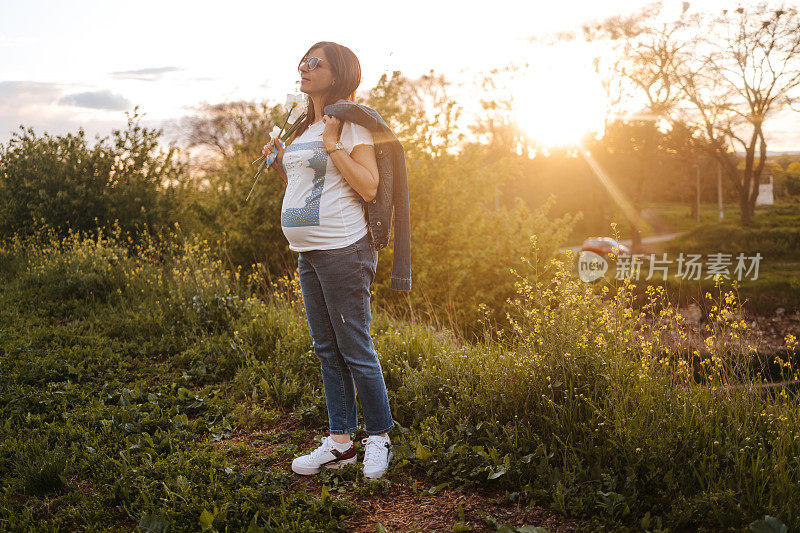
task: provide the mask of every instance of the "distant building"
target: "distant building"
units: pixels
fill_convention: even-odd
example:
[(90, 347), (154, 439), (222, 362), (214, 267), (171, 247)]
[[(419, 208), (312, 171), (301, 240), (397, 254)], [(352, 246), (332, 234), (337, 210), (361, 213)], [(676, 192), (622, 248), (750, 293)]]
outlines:
[[(774, 205), (773, 182), (773, 177), (771, 171), (764, 169), (769, 179), (769, 183), (759, 183), (759, 192), (756, 201), (756, 205)], [(763, 175), (762, 180), (763, 182)]]

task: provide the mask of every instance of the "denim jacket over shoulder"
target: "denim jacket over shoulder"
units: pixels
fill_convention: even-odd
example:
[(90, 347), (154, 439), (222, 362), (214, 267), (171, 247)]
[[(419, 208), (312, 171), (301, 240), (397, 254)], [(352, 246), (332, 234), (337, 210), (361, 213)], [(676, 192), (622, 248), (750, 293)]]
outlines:
[(390, 288), (399, 291), (411, 291), (410, 238), (410, 204), (404, 150), (402, 145), (377, 111), (367, 106), (347, 100), (341, 99), (324, 107), (323, 113), (361, 125), (372, 132), (375, 153), (379, 174), (379, 184), (375, 198), (369, 202), (361, 200), (366, 209), (368, 230), (372, 247), (377, 250), (387, 246), (394, 212), (395, 229), (394, 234), (393, 261)]

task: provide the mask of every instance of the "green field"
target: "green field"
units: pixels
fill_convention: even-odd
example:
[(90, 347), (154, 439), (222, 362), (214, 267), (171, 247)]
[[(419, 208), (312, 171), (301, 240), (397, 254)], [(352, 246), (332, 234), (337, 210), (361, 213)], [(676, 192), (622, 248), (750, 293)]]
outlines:
[[(689, 206), (674, 204), (653, 204), (646, 209), (650, 219), (659, 222), (644, 233), (644, 237), (661, 233), (684, 232), (681, 236), (670, 240), (645, 245), (646, 255), (639, 284), (643, 287), (661, 285), (667, 289), (672, 300), (683, 305), (692, 301), (701, 303), (708, 291), (716, 293), (714, 279), (702, 275), (700, 280), (686, 280), (676, 277), (678, 254), (702, 254), (706, 264), (708, 254), (721, 253), (730, 254), (734, 265), (736, 256), (741, 252), (748, 258), (761, 254), (758, 277), (746, 276), (739, 283), (739, 295), (751, 312), (770, 315), (778, 308), (789, 310), (800, 308), (800, 202), (787, 202), (769, 206), (757, 206), (753, 224), (743, 228), (738, 221), (738, 207), (726, 207), (726, 220), (717, 223), (717, 204), (702, 204), (701, 209), (702, 224), (697, 224), (690, 216)], [(667, 252), (667, 258), (673, 260), (668, 281), (645, 280), (649, 266), (647, 258), (651, 252), (659, 255)], [(730, 277), (722, 283), (729, 288), (735, 278), (732, 265)]]
[[(724, 226), (729, 227), (740, 227), (739, 216), (740, 210), (737, 204), (724, 205), (724, 218), (722, 222), (718, 222), (718, 209), (716, 203), (701, 203), (700, 213), (701, 217), (699, 224), (691, 214), (691, 207), (683, 203), (651, 203), (643, 208), (643, 218), (648, 224), (642, 228), (642, 237), (669, 233), (686, 232), (702, 227)], [(800, 202), (784, 201), (771, 206), (757, 206), (751, 228), (800, 228)], [(622, 212), (618, 211), (611, 216), (611, 220), (617, 223), (620, 239), (625, 240), (631, 238), (628, 224)], [(610, 226), (592, 228), (591, 232), (598, 235), (612, 236), (612, 230)], [(571, 240), (572, 244), (579, 244), (588, 236), (585, 229), (579, 234), (574, 234)]]
[[(752, 392), (766, 377), (754, 372), (745, 329), (739, 329), (734, 300), (722, 300), (706, 354), (680, 349), (653, 336), (638, 337), (643, 323), (624, 289), (614, 299), (602, 298), (555, 260), (542, 273), (524, 275), (512, 310), (514, 330), (480, 344), (466, 344), (425, 324), (400, 322), (376, 311), (372, 326), (398, 428), (392, 432), (397, 457), (385, 480), (367, 484), (356, 468), (300, 481), (287, 470), (292, 457), (307, 449), (327, 424), (318, 361), (313, 352), (295, 279), (265, 295), (253, 291), (264, 281), (228, 273), (203, 243), (189, 242), (171, 250), (137, 249), (132, 253), (111, 239), (73, 239), (61, 242), (4, 246), (0, 251), (0, 412), (4, 430), (0, 436), (0, 530), (27, 530), (198, 531), (338, 531), (356, 527), (381, 530), (369, 517), (370, 501), (392, 509), (387, 529), (412, 530), (435, 522), (440, 530), (529, 531), (522, 524), (594, 531), (714, 531), (768, 526), (767, 514), (794, 528), (800, 525), (800, 422), (794, 388)], [(673, 316), (656, 312), (643, 322), (655, 334), (670, 326)], [(770, 361), (772, 379), (797, 379), (795, 369)], [(482, 494), (495, 495), (484, 507), (467, 506)], [(652, 309), (658, 310), (659, 294), (653, 294)], [(503, 528), (503, 511), (514, 527)]]
[[(306, 478), (291, 473), (291, 458), (315, 447), (327, 424), (321, 378), (301, 306), (277, 294), (267, 303), (244, 291), (199, 244), (168, 263), (160, 262), (161, 252), (138, 250), (134, 258), (117, 243), (89, 240), (26, 248), (0, 247), (0, 414), (4, 423), (0, 439), (0, 531), (316, 531), (347, 531), (354, 529), (437, 527), (488, 528), (522, 526), (529, 515), (540, 525), (578, 523), (541, 508), (516, 509), (517, 494), (510, 497), (493, 481), (483, 487), (449, 483), (426, 475), (421, 463), (430, 456), (418, 433), (402, 427), (392, 433), (397, 465), (380, 481), (365, 480), (356, 465)], [(395, 403), (403, 406), (401, 361), (418, 365), (418, 357), (437, 340), (431, 329), (395, 324), (378, 315), (376, 322), (378, 347), (395, 353), (396, 360), (384, 362)], [(496, 459), (487, 455), (484, 466), (475, 466), (476, 477), (485, 479)], [(414, 422), (407, 409), (399, 409), (398, 416), (405, 424)], [(374, 511), (373, 501), (380, 502), (382, 512)]]

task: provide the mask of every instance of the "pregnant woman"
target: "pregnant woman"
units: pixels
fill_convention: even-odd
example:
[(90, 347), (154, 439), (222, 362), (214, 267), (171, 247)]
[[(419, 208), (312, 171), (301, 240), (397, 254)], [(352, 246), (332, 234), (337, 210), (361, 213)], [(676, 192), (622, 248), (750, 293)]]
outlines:
[[(322, 467), (335, 468), (356, 462), (356, 451), (350, 435), (357, 430), (356, 389), (365, 425), (363, 472), (366, 477), (379, 478), (386, 472), (392, 453), (388, 432), (394, 425), (380, 363), (370, 333), (370, 286), (375, 276), (378, 254), (370, 244), (364, 208), (359, 197), (369, 202), (375, 197), (380, 179), (371, 132), (364, 126), (323, 114), (324, 107), (342, 99), (353, 101), (361, 79), (360, 63), (351, 49), (332, 42), (323, 41), (312, 46), (300, 61), (298, 68), (301, 78), (300, 90), (308, 95), (308, 113), (291, 142), (285, 149), (277, 142), (278, 154), (272, 166), (286, 183), (280, 222), (291, 250), (299, 252), (298, 263), (299, 276), (313, 347), (320, 361), (331, 435), (323, 437), (321, 447), (293, 460), (292, 471), (305, 475), (316, 474)], [(265, 155), (273, 150), (275, 140), (264, 146)]]

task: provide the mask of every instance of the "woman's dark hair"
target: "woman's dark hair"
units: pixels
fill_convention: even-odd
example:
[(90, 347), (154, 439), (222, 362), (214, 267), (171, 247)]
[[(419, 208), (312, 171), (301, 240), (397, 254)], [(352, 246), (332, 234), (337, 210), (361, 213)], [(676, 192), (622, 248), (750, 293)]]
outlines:
[[(323, 104), (323, 108), (328, 105), (340, 99), (355, 101), (355, 92), (361, 82), (361, 72), (359, 60), (349, 48), (334, 42), (327, 41), (315, 42), (302, 57), (308, 56), (313, 50), (322, 49), (327, 57), (335, 81)], [(305, 132), (315, 118), (315, 111), (312, 99), (308, 97), (307, 102), (307, 112), (306, 117), (295, 132), (293, 139)]]

